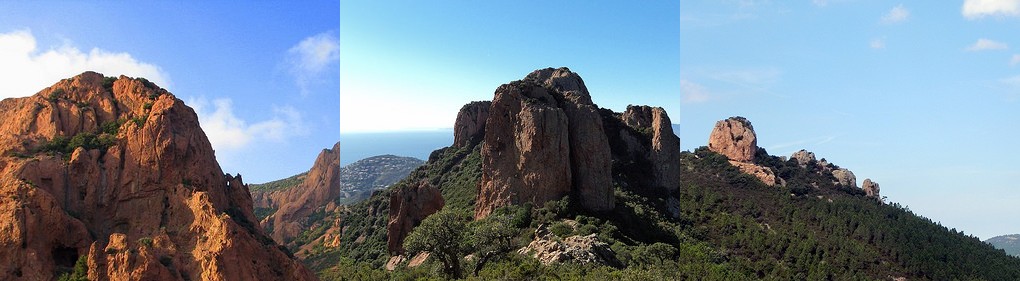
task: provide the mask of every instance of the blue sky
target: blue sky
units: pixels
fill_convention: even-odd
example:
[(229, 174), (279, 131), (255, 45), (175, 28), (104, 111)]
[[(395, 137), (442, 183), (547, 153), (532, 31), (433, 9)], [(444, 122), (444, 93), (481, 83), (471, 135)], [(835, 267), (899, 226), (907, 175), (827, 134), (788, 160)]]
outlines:
[(507, 1), (399, 1), (382, 4), (374, 1), (344, 1), (340, 8), (341, 112), (341, 131), (345, 133), (418, 130), (452, 128), (457, 112), (462, 105), (474, 100), (491, 100), (495, 89), (501, 84), (520, 79), (535, 69), (565, 66), (582, 75), (595, 103), (621, 112), (629, 104), (650, 104), (676, 110), (680, 103), (676, 98), (680, 86), (677, 82), (680, 71), (679, 3), (661, 3), (656, 5), (640, 6), (624, 2), (538, 1), (525, 2)]
[(866, 177), (881, 183), (882, 195), (942, 224), (982, 238), (1020, 232), (1020, 197), (1016, 189), (1020, 180), (1020, 149), (1015, 144), (1020, 135), (1020, 23), (1020, 0), (949, 1), (814, 1), (684, 1), (679, 11), (681, 83), (679, 112), (680, 136), (685, 150), (704, 145), (714, 122), (732, 115), (743, 115), (753, 122), (760, 146), (777, 155), (786, 155), (803, 148), (855, 172), (859, 185)]
[(122, 74), (135, 77), (145, 77), (159, 84), (196, 109), (203, 127), (212, 142), (224, 172), (243, 174), (247, 182), (259, 182), (286, 177), (308, 169), (321, 149), (331, 147), (339, 139), (339, 22), (339, 1), (303, 1), (299, 4), (269, 1), (249, 2), (241, 4), (231, 2), (169, 1), (134, 2), (104, 1), (77, 2), (1, 1), (0, 9), (0, 98), (28, 96), (57, 81), (91, 69), (111, 76)]

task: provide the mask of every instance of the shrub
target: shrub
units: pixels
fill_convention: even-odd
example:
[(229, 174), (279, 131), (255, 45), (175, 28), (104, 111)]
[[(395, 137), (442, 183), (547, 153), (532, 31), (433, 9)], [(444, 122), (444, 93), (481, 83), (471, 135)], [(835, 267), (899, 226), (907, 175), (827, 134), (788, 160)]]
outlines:
[(58, 88), (59, 89), (52, 90), (47, 99), (48, 100), (52, 102), (55, 102), (61, 98), (62, 98), (65, 93), (66, 92), (62, 89)]
[(136, 241), (140, 244), (144, 245), (148, 247), (152, 247), (153, 243), (153, 239), (150, 237), (143, 237)]

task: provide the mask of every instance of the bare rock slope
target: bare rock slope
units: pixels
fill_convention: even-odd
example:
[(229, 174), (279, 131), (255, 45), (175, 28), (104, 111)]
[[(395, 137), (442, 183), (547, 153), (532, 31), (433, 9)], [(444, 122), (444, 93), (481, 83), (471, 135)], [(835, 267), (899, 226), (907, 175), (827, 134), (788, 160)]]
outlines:
[(210, 143), (200, 128), (195, 112), (170, 93), (143, 79), (105, 77), (92, 71), (63, 80), (31, 97), (0, 100), (0, 180), (0, 280), (48, 280), (67, 270), (79, 259), (87, 261), (89, 280), (311, 280), (316, 277), (270, 240), (255, 221), (249, 191), (240, 176), (225, 175), (217, 163)]

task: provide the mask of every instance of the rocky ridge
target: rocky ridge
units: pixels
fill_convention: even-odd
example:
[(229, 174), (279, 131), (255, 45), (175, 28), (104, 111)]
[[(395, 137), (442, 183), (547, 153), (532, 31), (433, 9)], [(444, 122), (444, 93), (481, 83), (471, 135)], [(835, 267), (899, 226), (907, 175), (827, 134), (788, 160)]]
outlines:
[(331, 206), (332, 200), (340, 195), (342, 191), (340, 187), (339, 142), (330, 149), (325, 149), (321, 151), (305, 178), (298, 186), (264, 195), (258, 195), (259, 206), (267, 205), (272, 208), (276, 203), (278, 210), (260, 223), (265, 229), (271, 229), (273, 239), (279, 243), (285, 244), (303, 231), (306, 218), (320, 207), (335, 208), (335, 205)]
[(0, 163), (0, 280), (48, 280), (72, 266), (80, 259), (87, 262), (89, 280), (312, 280), (316, 277), (270, 240), (255, 221), (249, 191), (240, 176), (225, 175), (216, 162), (211, 145), (199, 126), (195, 112), (167, 91), (143, 79), (105, 77), (95, 72), (86, 72), (72, 78), (63, 80), (30, 97), (5, 99), (0, 104)]
[(717, 122), (709, 138), (708, 148), (713, 151), (723, 155), (730, 159), (730, 164), (738, 168), (743, 172), (756, 177), (767, 185), (772, 186), (778, 185), (783, 186), (786, 182), (781, 178), (777, 177), (771, 168), (758, 165), (754, 163), (756, 153), (758, 149), (756, 134), (750, 122), (746, 118), (740, 117), (732, 117)]

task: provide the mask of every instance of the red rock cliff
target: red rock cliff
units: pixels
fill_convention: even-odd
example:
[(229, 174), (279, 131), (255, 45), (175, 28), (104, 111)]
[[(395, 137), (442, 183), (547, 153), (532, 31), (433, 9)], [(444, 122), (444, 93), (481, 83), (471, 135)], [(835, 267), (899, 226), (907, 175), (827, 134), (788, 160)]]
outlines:
[(255, 222), (249, 192), (239, 176), (224, 175), (216, 160), (208, 139), (201, 130), (195, 112), (170, 93), (143, 79), (105, 78), (99, 73), (87, 72), (69, 79), (65, 79), (33, 96), (0, 101), (0, 156), (0, 280), (46, 280), (55, 278), (55, 274), (68, 269), (81, 257), (87, 259), (89, 279), (96, 280), (310, 280), (315, 276), (273, 243)]
[(279, 209), (271, 216), (264, 221), (264, 226), (273, 228), (272, 237), (279, 243), (283, 244), (297, 236), (305, 230), (303, 226), (307, 217), (314, 212), (317, 208), (325, 206), (341, 194), (340, 175), (339, 141), (332, 149), (324, 149), (318, 156), (304, 180), (297, 186), (281, 191), (272, 193), (268, 195)]

